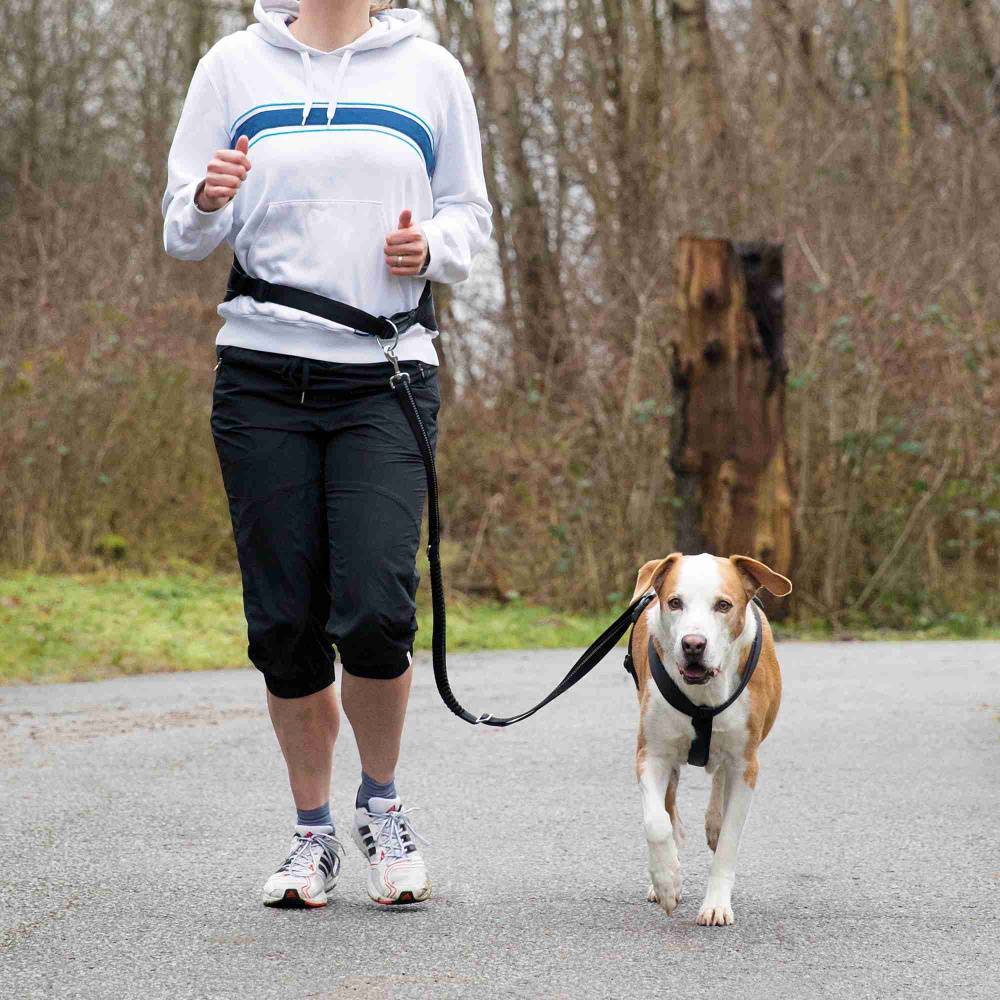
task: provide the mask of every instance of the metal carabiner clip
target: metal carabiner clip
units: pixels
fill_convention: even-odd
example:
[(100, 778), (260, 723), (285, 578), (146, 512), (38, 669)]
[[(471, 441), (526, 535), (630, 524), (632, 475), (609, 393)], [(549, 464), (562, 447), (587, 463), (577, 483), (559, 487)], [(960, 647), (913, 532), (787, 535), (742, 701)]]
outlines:
[(384, 339), (375, 335), (376, 340), (381, 348), (386, 359), (393, 365), (394, 374), (389, 378), (390, 385), (393, 389), (401, 382), (409, 382), (409, 373), (401, 370), (396, 352), (400, 336), (397, 326), (391, 319), (383, 318), (391, 326), (394, 334), (390, 343), (388, 338)]

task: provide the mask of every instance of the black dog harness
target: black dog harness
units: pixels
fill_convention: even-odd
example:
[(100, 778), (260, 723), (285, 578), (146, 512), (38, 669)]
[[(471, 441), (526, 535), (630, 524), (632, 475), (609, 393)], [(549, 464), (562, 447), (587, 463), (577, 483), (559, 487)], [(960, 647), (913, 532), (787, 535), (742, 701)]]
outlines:
[[(690, 701), (667, 672), (658, 653), (651, 634), (649, 638), (647, 651), (650, 673), (664, 699), (675, 709), (691, 718), (695, 734), (689, 751), (688, 760), (689, 765), (705, 767), (709, 757), (714, 717), (722, 713), (738, 699), (751, 679), (759, 660), (762, 643), (762, 623), (758, 607), (759, 601), (756, 595), (750, 603), (756, 622), (756, 631), (748, 659), (742, 671), (740, 681), (734, 693), (722, 704), (715, 706), (698, 705)], [(629, 649), (625, 659), (625, 668), (631, 675), (638, 689), (638, 680), (632, 657), (630, 635)]]
[[(446, 668), (446, 611), (440, 553), (441, 526), (437, 478), (433, 452), (409, 385), (409, 373), (400, 369), (396, 351), (400, 335), (416, 323), (433, 330), (437, 330), (429, 281), (425, 285), (416, 309), (386, 317), (377, 316), (342, 302), (301, 289), (265, 281), (248, 274), (234, 255), (225, 300), (246, 294), (260, 302), (274, 302), (317, 315), (349, 328), (359, 335), (375, 337), (393, 368), (389, 383), (413, 432), (424, 463), (428, 490), (428, 553), (433, 607), (432, 656), (435, 680), (440, 696), (450, 710), (465, 722), (503, 728), (528, 718), (580, 681), (606, 656), (656, 596), (655, 592), (643, 594), (630, 604), (583, 653), (551, 693), (530, 709), (510, 717), (496, 717), (489, 713), (475, 715), (463, 708), (451, 690)], [(759, 626), (755, 649), (736, 694), (724, 705), (708, 711), (713, 715), (722, 711), (739, 695), (752, 673), (759, 650), (760, 630)], [(711, 720), (709, 716), (705, 755), (711, 733)], [(676, 696), (691, 705), (678, 690)], [(690, 706), (697, 712), (704, 711), (696, 706)]]

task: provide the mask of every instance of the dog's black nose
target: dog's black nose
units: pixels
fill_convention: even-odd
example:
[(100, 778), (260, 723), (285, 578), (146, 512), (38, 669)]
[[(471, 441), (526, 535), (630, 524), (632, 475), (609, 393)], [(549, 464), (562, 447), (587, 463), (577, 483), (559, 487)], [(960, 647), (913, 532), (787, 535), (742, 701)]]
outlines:
[(704, 653), (707, 643), (706, 637), (695, 634), (690, 634), (682, 637), (681, 642), (682, 649), (686, 657), (694, 658), (701, 657)]

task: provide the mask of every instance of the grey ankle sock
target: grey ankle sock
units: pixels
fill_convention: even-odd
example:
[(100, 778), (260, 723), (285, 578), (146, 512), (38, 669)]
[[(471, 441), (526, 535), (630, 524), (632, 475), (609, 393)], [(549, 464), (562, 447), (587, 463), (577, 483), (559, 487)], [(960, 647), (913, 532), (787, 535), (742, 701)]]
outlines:
[(356, 797), (356, 807), (367, 807), (370, 798), (385, 798), (392, 799), (397, 797), (397, 793), (394, 778), (387, 783), (378, 783), (362, 770), (362, 779)]
[(334, 826), (333, 820), (331, 814), (329, 800), (325, 804), (317, 808), (309, 810), (297, 809), (297, 824), (303, 826), (320, 826), (324, 825), (332, 827)]

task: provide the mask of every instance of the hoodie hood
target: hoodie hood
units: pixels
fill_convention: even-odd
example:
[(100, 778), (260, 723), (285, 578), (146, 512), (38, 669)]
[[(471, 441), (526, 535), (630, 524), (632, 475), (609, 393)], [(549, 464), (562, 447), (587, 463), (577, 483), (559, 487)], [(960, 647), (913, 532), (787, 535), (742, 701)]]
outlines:
[(306, 122), (315, 99), (317, 73), (313, 70), (313, 60), (337, 60), (338, 64), (331, 88), (327, 93), (327, 125), (333, 121), (342, 84), (352, 58), (356, 53), (389, 47), (406, 38), (419, 34), (422, 20), (421, 12), (411, 9), (389, 9), (374, 15), (372, 27), (352, 42), (330, 52), (325, 52), (307, 45), (292, 35), (288, 28), (287, 19), (299, 17), (299, 0), (255, 0), (254, 11), (257, 22), (246, 29), (275, 47), (295, 50), (298, 54), (303, 68), (304, 107), (302, 123)]

